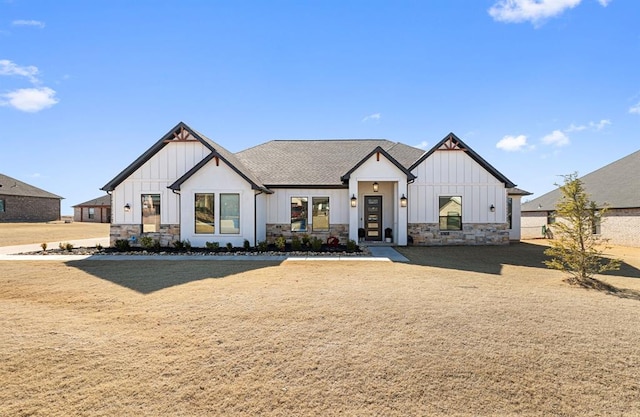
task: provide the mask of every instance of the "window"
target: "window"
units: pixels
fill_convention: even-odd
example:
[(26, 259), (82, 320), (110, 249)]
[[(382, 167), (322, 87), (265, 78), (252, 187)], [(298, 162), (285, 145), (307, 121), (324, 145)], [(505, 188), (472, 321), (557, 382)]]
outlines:
[(596, 235), (601, 233), (601, 214), (598, 210), (594, 210), (592, 216), (592, 234)]
[(462, 230), (462, 224), (461, 196), (439, 196), (439, 226), (441, 230)]
[(312, 227), (313, 231), (322, 232), (329, 232), (329, 197), (312, 197)]
[(240, 217), (239, 202), (240, 198), (239, 194), (220, 194), (220, 234), (240, 234), (239, 215)]
[(512, 223), (513, 217), (513, 212), (512, 214), (513, 206), (513, 200), (510, 196), (507, 199), (507, 215), (508, 229), (513, 229), (513, 221)]
[(5, 212), (5, 200), (0, 199), (0, 212)]
[(95, 219), (95, 208), (91, 207), (89, 208), (88, 209), (88, 219)]
[(307, 231), (308, 198), (304, 197), (291, 197), (291, 231)]
[(194, 219), (195, 223), (195, 234), (213, 234), (215, 231), (214, 206), (214, 193), (196, 193), (194, 205), (195, 209)]
[(553, 224), (556, 222), (555, 215), (555, 211), (548, 211), (547, 214), (547, 222), (546, 220), (547, 225), (552, 224)]
[(147, 233), (160, 232), (160, 194), (142, 194), (141, 198), (142, 202), (142, 232)]

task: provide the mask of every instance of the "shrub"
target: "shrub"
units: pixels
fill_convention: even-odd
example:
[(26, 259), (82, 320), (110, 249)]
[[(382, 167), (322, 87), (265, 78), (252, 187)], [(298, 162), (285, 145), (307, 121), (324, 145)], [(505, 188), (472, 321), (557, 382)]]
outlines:
[(283, 251), (285, 250), (286, 243), (286, 239), (282, 236), (281, 236), (277, 238), (276, 237), (275, 244), (278, 249), (278, 250)]
[(205, 244), (206, 248), (210, 250), (218, 250), (219, 248), (219, 242), (210, 242), (206, 241)]
[(229, 252), (233, 251), (233, 244), (230, 242), (229, 241), (226, 245), (227, 251)]
[(178, 250), (182, 250), (184, 249), (184, 245), (183, 241), (182, 241), (177, 240), (172, 243), (174, 247)]
[(350, 239), (349, 241), (348, 239), (346, 246), (347, 252), (354, 252), (357, 250), (358, 246), (356, 242), (354, 240)]
[(189, 251), (191, 250), (192, 246), (189, 240), (187, 239), (182, 241), (183, 245), (183, 246), (185, 250)]
[(311, 241), (311, 246), (312, 250), (317, 252), (321, 251), (322, 247), (322, 240), (316, 237), (312, 237), (314, 238)]
[(298, 236), (293, 235), (291, 242), (291, 249), (294, 251), (300, 251), (302, 248), (302, 243)]
[(130, 248), (130, 244), (128, 240), (126, 239), (117, 239), (114, 244), (116, 249), (121, 252), (124, 252), (129, 250)]
[(309, 235), (305, 234), (303, 235), (302, 236), (302, 245), (307, 248), (309, 248), (311, 243), (311, 239)]
[(47, 246), (48, 246), (46, 242), (45, 242), (40, 245), (43, 251), (46, 251), (47, 250)]
[(63, 242), (59, 243), (59, 249), (68, 251), (72, 251), (73, 249), (73, 244), (72, 244), (68, 242), (62, 243)]
[(96, 249), (99, 251), (101, 251), (103, 248), (101, 244), (99, 243), (96, 244)]
[(152, 237), (148, 236), (144, 236), (140, 238), (140, 244), (141, 244), (143, 248), (147, 248), (147, 249), (152, 247), (154, 243), (154, 239)]
[(249, 241), (246, 238), (243, 243), (243, 246), (246, 251), (250, 250), (251, 246)]
[(259, 241), (257, 246), (259, 251), (264, 252), (266, 252), (268, 249), (268, 245), (267, 241)]

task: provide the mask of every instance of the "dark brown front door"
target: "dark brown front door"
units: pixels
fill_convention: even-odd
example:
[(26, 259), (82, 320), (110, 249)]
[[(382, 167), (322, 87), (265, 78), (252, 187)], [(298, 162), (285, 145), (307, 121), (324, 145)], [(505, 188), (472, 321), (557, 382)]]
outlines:
[(365, 220), (364, 224), (365, 232), (365, 240), (374, 241), (382, 241), (382, 196), (367, 196), (365, 199)]

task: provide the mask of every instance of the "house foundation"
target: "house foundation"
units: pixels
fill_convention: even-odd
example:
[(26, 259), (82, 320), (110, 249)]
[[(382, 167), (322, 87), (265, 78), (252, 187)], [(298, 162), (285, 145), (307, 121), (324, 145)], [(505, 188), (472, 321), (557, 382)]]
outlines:
[(112, 224), (110, 228), (110, 246), (114, 247), (117, 240), (128, 240), (132, 246), (140, 246), (140, 238), (143, 236), (147, 236), (159, 241), (161, 246), (166, 247), (171, 246), (174, 241), (180, 241), (180, 226), (177, 224), (166, 224), (160, 225), (160, 229), (158, 232), (146, 233), (142, 233), (142, 225), (120, 224)]
[(334, 224), (329, 226), (329, 231), (325, 232), (301, 231), (291, 231), (291, 224), (266, 224), (266, 232), (267, 244), (275, 243), (276, 238), (282, 236), (289, 241), (294, 235), (300, 237), (306, 235), (313, 239), (314, 237), (326, 242), (329, 237), (337, 237), (341, 244), (345, 244), (349, 239), (349, 224)]

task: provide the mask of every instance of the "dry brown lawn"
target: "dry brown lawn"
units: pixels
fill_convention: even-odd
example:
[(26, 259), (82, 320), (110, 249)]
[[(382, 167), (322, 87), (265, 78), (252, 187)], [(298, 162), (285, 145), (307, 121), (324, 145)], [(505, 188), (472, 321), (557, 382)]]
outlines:
[(109, 224), (105, 223), (96, 223), (74, 222), (70, 223), (58, 222), (50, 222), (48, 223), (0, 223), (0, 246), (8, 246), (28, 244), (40, 244), (44, 242), (53, 242), (58, 241), (63, 242), (71, 240), (92, 238), (109, 236)]
[(0, 415), (17, 416), (134, 416), (312, 416), (540, 415), (640, 415), (640, 250), (630, 250), (621, 271), (601, 278), (622, 290), (614, 294), (571, 287), (563, 282), (563, 274), (542, 268), (542, 246), (525, 243), (504, 248), (406, 248), (401, 251), (414, 263), (335, 261), (331, 262), (129, 261), (3, 261), (0, 269)]

